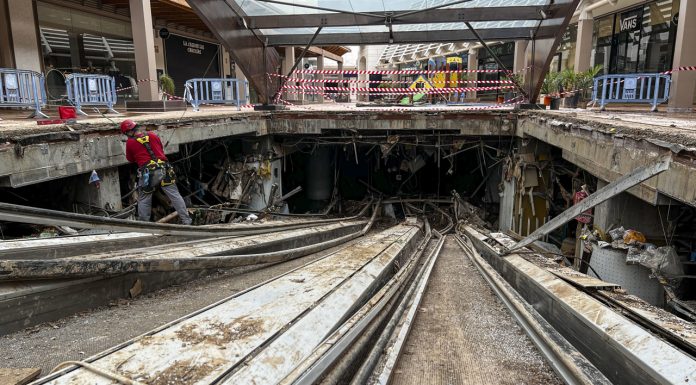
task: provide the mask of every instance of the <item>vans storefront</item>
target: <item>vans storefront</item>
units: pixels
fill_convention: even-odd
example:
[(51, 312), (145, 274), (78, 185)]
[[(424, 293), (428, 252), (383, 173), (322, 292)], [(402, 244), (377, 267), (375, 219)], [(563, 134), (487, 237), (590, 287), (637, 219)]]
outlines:
[(594, 23), (592, 65), (602, 65), (604, 73), (620, 74), (625, 73), (650, 73), (661, 72), (671, 69), (674, 52), (680, 0), (652, 1), (651, 2), (615, 13), (595, 18)]

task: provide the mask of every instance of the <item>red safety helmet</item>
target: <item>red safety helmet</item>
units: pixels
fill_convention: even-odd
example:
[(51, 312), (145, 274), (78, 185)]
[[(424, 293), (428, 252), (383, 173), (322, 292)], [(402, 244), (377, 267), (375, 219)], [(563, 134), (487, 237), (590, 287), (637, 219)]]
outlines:
[(137, 125), (134, 121), (130, 119), (125, 119), (127, 120), (122, 121), (120, 125), (120, 129), (122, 133), (122, 134), (126, 134), (131, 131), (137, 127)]

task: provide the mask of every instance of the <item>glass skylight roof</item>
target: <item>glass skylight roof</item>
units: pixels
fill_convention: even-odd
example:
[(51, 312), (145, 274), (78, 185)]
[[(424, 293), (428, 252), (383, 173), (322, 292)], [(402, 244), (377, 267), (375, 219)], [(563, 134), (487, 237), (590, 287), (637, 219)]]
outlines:
[(331, 13), (330, 11), (308, 7), (326, 8), (344, 12), (373, 13), (382, 14), (386, 12), (405, 11), (413, 11), (440, 6), (444, 8), (470, 8), (493, 7), (538, 6), (548, 5), (550, 0), (473, 0), (462, 2), (451, 0), (283, 0), (282, 3), (294, 4), (290, 5), (253, 0), (235, 0), (248, 16), (293, 15)]
[(320, 27), (321, 30), (313, 43), (317, 45), (374, 44), (474, 41), (478, 38), (466, 25), (466, 21), (485, 39), (505, 40), (537, 38), (554, 37), (567, 14), (572, 12), (577, 0), (329, 0), (227, 0), (236, 13), (245, 20), (247, 27), (266, 37), (269, 45), (302, 45), (308, 43)]

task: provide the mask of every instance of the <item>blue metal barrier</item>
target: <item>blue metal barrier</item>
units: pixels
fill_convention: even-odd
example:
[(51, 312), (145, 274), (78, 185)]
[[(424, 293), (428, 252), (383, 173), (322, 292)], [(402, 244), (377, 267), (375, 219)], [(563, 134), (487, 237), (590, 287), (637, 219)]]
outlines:
[(117, 100), (115, 81), (113, 77), (106, 75), (72, 73), (66, 76), (66, 85), (68, 97), (68, 101), (75, 106), (77, 113), (81, 115), (88, 115), (82, 109), (83, 106), (103, 106), (107, 108), (109, 113), (119, 114), (113, 108)]
[(29, 117), (37, 117), (48, 118), (45, 114), (41, 112), (41, 108), (46, 104), (45, 80), (43, 74), (28, 70), (0, 68), (0, 107), (24, 107), (33, 108), (35, 112)]
[(606, 110), (606, 104), (611, 103), (648, 103), (652, 106), (651, 111), (656, 111), (659, 104), (666, 102), (669, 98), (671, 79), (669, 75), (654, 73), (644, 73), (642, 74), (625, 74), (607, 75), (599, 76), (594, 79), (594, 86), (592, 98), (594, 102), (599, 102), (601, 111)]
[(201, 104), (227, 104), (236, 105), (239, 111), (242, 105), (247, 104), (248, 96), (248, 84), (246, 80), (241, 80), (230, 78), (197, 78), (188, 80), (185, 82), (185, 98), (193, 107), (193, 111), (198, 111)]

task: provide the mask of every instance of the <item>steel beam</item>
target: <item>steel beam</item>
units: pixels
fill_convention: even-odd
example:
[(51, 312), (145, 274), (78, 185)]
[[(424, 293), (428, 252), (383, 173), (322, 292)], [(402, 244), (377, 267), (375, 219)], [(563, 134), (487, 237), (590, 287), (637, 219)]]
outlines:
[[(103, 370), (118, 373), (151, 384), (155, 378), (177, 378), (176, 382), (197, 385), (217, 383), (276, 383), (313, 351), (326, 335), (339, 328), (348, 317), (395, 273), (394, 266), (403, 262), (413, 253), (422, 236), (422, 224), (402, 224), (343, 247), (331, 254), (255, 287), (232, 296), (85, 360)], [(108, 384), (110, 380), (72, 365), (39, 380), (35, 384)]]
[[(388, 44), (393, 36), (392, 44), (396, 44), (463, 41), (478, 41), (477, 37), (469, 30), (442, 30), (434, 31), (396, 31), (391, 34), (387, 31), (382, 32), (354, 34), (344, 33), (322, 33), (315, 41), (315, 45), (343, 45)], [(492, 28), (477, 30), (481, 37), (487, 41), (502, 41), (529, 40), (534, 32), (535, 28)], [(296, 46), (305, 44), (314, 36), (307, 34), (281, 34), (267, 36), (269, 46)], [(557, 35), (560, 30), (556, 27), (548, 26), (538, 29), (536, 36), (542, 38), (550, 38)]]
[[(533, 43), (529, 44), (526, 52), (527, 62), (527, 68), (523, 75), (525, 79), (525, 83), (528, 87), (529, 103), (535, 103), (539, 97), (542, 84), (545, 76), (548, 71), (553, 58), (580, 0), (562, 0), (555, 3), (562, 7), (556, 14), (562, 18), (560, 25), (556, 24), (559, 19), (546, 19), (540, 22), (538, 30), (534, 32), (532, 37)], [(551, 27), (555, 29), (556, 33), (550, 36), (543, 31), (545, 27)]]
[(668, 169), (672, 159), (668, 157), (648, 165), (636, 169), (632, 172), (614, 181), (595, 192), (579, 203), (571, 207), (545, 224), (511, 247), (510, 251), (515, 250), (528, 245), (573, 219), (582, 213), (642, 182)]
[[(130, 231), (148, 234), (156, 234), (206, 237), (221, 236), (235, 236), (259, 234), (329, 223), (356, 218), (328, 219), (286, 222), (278, 224), (267, 223), (259, 224), (231, 224), (220, 226), (193, 226), (185, 225), (152, 223), (87, 215), (9, 204), (0, 202), (0, 220), (12, 222), (67, 226), (78, 228), (94, 228), (115, 231)], [(363, 215), (367, 208), (366, 207), (360, 215)]]
[[(393, 25), (433, 23), (449, 23), (489, 21), (538, 20), (543, 20), (540, 10), (545, 8), (538, 6), (512, 6), (508, 7), (487, 7), (438, 9), (421, 13), (398, 16), (411, 11), (393, 11), (394, 16), (391, 20)], [(247, 24), (250, 28), (259, 29), (328, 27), (357, 26), (384, 25), (386, 15), (375, 15), (332, 13), (316, 13), (314, 14), (280, 15), (258, 16), (246, 16)], [(564, 9), (564, 6), (552, 5), (546, 13), (554, 16), (559, 9)]]
[(271, 96), (275, 94), (279, 87), (278, 83), (268, 81), (267, 73), (276, 73), (280, 63), (280, 55), (275, 49), (265, 47), (265, 38), (262, 34), (246, 28), (243, 19), (245, 15), (235, 1), (211, 0), (187, 0), (190, 6), (207, 26), (225, 46), (236, 64), (248, 78), (250, 84), (257, 93), (261, 101), (268, 102)]
[(132, 273), (161, 272), (212, 269), (225, 269), (259, 264), (283, 262), (326, 249), (351, 240), (363, 234), (362, 229), (368, 224), (368, 220), (358, 220), (259, 235), (243, 237), (223, 237), (199, 241), (170, 244), (166, 247), (159, 245), (155, 247), (134, 249), (113, 253), (94, 254), (48, 260), (44, 259), (0, 260), (0, 281), (15, 281), (35, 279), (77, 278), (95, 276), (108, 276)]

